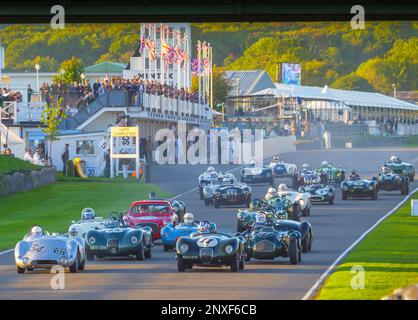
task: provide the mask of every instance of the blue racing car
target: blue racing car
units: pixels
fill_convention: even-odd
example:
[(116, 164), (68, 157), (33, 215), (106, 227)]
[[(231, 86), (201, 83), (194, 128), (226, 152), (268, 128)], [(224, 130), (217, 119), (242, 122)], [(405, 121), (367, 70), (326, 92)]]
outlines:
[(195, 223), (193, 214), (187, 212), (184, 216), (184, 223), (179, 224), (175, 221), (163, 227), (161, 231), (161, 238), (164, 250), (164, 251), (168, 251), (171, 249), (175, 248), (178, 238), (184, 236), (188, 236), (193, 233), (197, 233), (197, 223)]

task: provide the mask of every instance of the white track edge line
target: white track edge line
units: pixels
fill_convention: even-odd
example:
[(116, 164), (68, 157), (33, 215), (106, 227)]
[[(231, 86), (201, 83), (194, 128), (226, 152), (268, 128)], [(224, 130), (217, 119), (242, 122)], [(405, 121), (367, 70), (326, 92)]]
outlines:
[(342, 259), (360, 242), (384, 220), (392, 214), (397, 210), (410, 199), (413, 194), (418, 191), (418, 188), (417, 188), (409, 194), (397, 205), (390, 211), (382, 217), (372, 226), (367, 230), (354, 242), (342, 253), (338, 257), (320, 277), (305, 295), (301, 300), (309, 300), (319, 287), (325, 279)]

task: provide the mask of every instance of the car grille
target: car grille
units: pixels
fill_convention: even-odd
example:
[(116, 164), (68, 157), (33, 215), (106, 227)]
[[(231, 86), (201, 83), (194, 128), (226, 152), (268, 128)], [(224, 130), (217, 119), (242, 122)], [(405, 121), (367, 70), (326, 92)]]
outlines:
[(151, 228), (153, 233), (155, 234), (159, 232), (159, 228), (158, 224), (154, 223), (150, 222), (152, 223), (139, 223), (135, 226), (145, 227), (146, 227), (146, 226)]
[(202, 263), (207, 264), (211, 262), (213, 257), (213, 250), (210, 248), (201, 248), (200, 251), (200, 256)]
[(118, 248), (118, 240), (116, 239), (109, 239), (107, 243), (107, 247), (110, 248)]
[(55, 265), (59, 263), (55, 260), (35, 260), (31, 262), (33, 263), (31, 264), (36, 265)]
[(238, 190), (234, 189), (229, 189), (231, 190), (227, 190), (227, 194), (228, 200), (232, 201), (236, 201), (238, 197), (239, 193), (238, 194)]
[(311, 196), (311, 201), (320, 201), (324, 200), (324, 196), (314, 195), (315, 196)]
[(393, 172), (397, 174), (402, 174), (403, 170), (401, 169), (394, 169)]
[(255, 244), (254, 249), (255, 251), (260, 252), (271, 252), (275, 250), (275, 246), (272, 242), (265, 240), (263, 240)]

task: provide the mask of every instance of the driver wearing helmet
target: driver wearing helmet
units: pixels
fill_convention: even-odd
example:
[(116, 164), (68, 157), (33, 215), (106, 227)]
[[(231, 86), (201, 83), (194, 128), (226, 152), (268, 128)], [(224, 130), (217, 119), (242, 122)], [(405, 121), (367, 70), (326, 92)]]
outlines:
[(229, 179), (226, 177), (225, 176), (222, 180), (222, 185), (230, 185), (231, 184), (230, 179)]
[(251, 160), (250, 161), (248, 167), (251, 168), (255, 168), (257, 164), (255, 160), (253, 159)]
[(155, 200), (157, 197), (156, 192), (150, 192), (149, 195), (149, 199), (151, 200)]
[(390, 169), (387, 165), (383, 165), (382, 168), (381, 172), (383, 173), (381, 174), (388, 174), (392, 171)]
[(308, 172), (310, 169), (308, 164), (304, 163), (302, 166), (302, 172)]
[(396, 155), (395, 157), (394, 155), (390, 157), (390, 162), (400, 162), (400, 160)]
[(89, 208), (85, 208), (84, 210), (83, 208), (82, 215), (82, 220), (88, 221), (90, 220), (94, 220), (95, 216), (95, 213), (93, 209)]
[(191, 213), (186, 213), (184, 216), (183, 221), (184, 219), (184, 225), (188, 226), (192, 226), (195, 225), (194, 220), (194, 215)]
[(277, 191), (274, 187), (270, 187), (268, 190), (267, 194), (265, 196), (265, 200), (267, 201), (277, 196)]
[(214, 223), (210, 223), (209, 226), (209, 233), (216, 233), (217, 231), (217, 225)]
[(28, 235), (28, 237), (32, 240), (42, 237), (43, 233), (43, 231), (41, 227), (37, 225), (36, 225), (32, 227)]
[(215, 170), (213, 167), (208, 167), (207, 170), (208, 175), (209, 174), (216, 171)]
[(323, 161), (322, 164), (322, 168), (328, 168), (329, 167), (329, 163), (327, 161)]
[(350, 173), (350, 180), (360, 180), (360, 176), (356, 170), (352, 170)]
[(205, 221), (201, 221), (198, 225), (198, 233), (201, 234), (209, 233), (209, 227), (210, 223), (208, 221), (204, 220)]
[(279, 157), (276, 155), (275, 155), (272, 160), (272, 163), (279, 163)]
[(288, 191), (288, 189), (286, 185), (286, 184), (283, 183), (279, 185), (278, 188), (278, 192), (284, 192)]
[(251, 202), (249, 206), (250, 211), (258, 211), (260, 208), (259, 202), (254, 200), (252, 201)]
[(171, 217), (171, 222), (173, 227), (177, 226), (179, 222), (179, 218), (178, 218), (177, 214), (173, 214), (172, 219)]

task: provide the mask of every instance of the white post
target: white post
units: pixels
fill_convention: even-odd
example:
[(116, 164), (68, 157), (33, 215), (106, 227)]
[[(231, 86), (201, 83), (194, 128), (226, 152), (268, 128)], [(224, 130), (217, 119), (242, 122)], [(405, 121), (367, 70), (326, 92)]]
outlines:
[[(160, 55), (159, 57), (160, 61), (161, 79), (161, 83), (164, 84), (165, 82), (165, 69), (164, 60), (162, 56)], [(164, 24), (160, 24), (160, 52), (162, 52), (162, 47), (164, 42), (164, 33), (165, 27), (164, 29)]]
[(201, 44), (199, 39), (197, 42), (197, 50), (198, 68), (197, 72), (198, 82), (198, 102), (200, 105), (201, 87), (201, 83), (200, 68), (201, 62), (200, 58), (201, 52)]
[(213, 112), (213, 67), (212, 63), (213, 57), (213, 51), (211, 46), (210, 49), (210, 106)]

